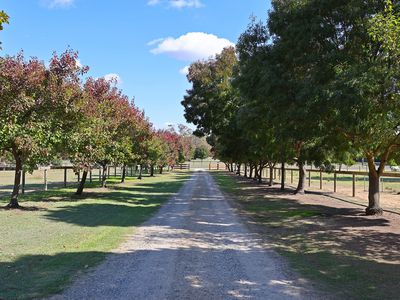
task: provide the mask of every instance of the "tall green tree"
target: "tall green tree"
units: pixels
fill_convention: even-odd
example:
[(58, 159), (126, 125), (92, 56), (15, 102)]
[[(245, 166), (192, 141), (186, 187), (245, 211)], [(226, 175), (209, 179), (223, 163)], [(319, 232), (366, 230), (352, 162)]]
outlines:
[(367, 158), (369, 170), (369, 204), (365, 212), (370, 215), (383, 213), (380, 202), (379, 182), (389, 158), (397, 151), (400, 144), (400, 65), (399, 61), (400, 55), (399, 37), (400, 27), (399, 9), (395, 5), (395, 1), (372, 1), (360, 2), (352, 1), (349, 5), (342, 7), (345, 12), (358, 12), (353, 15), (349, 13), (344, 15), (343, 20), (347, 25), (345, 33), (346, 37), (336, 54), (338, 62), (335, 67), (336, 77), (329, 89), (330, 93), (329, 101), (332, 106), (332, 113), (335, 117), (335, 128), (342, 137), (349, 142), (351, 146)]
[(182, 103), (185, 109), (185, 118), (190, 122), (197, 126), (196, 134), (201, 135), (218, 134), (230, 123), (230, 118), (234, 113), (237, 107), (234, 88), (233, 90), (231, 83), (237, 61), (235, 51), (233, 46), (225, 49), (214, 58), (204, 61), (199, 61), (192, 64), (189, 69), (188, 80), (192, 84), (192, 88), (188, 90)]
[[(369, 169), (369, 204), (366, 210), (367, 214), (379, 214), (383, 212), (380, 206), (379, 181), (390, 155), (397, 149), (399, 142), (399, 35), (399, 20), (398, 7), (395, 1), (361, 0), (343, 1), (292, 0), (294, 1), (274, 1), (274, 8), (270, 18), (270, 29), (275, 35), (274, 46), (293, 45), (279, 50), (291, 59), (287, 62), (292, 62), (304, 87), (296, 90), (310, 109), (309, 117), (319, 118), (313, 134), (317, 139), (313, 140), (327, 149), (333, 147), (338, 157), (343, 157), (343, 152), (349, 150), (367, 158)], [(314, 150), (310, 155), (315, 156), (322, 153)], [(310, 133), (314, 130), (310, 127), (303, 132)], [(303, 117), (308, 116), (302, 112), (298, 116)]]

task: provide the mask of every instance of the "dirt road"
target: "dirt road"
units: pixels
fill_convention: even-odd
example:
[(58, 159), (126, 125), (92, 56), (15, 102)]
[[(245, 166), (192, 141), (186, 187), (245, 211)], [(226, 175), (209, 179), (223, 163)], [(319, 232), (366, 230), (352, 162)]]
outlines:
[(195, 173), (176, 196), (163, 206), (155, 216), (145, 223), (118, 249), (103, 263), (90, 273), (76, 280), (74, 284), (61, 295), (52, 298), (54, 299), (208, 299), (314, 299), (319, 298), (305, 282), (289, 271), (281, 258), (259, 239), (258, 235), (250, 232), (237, 215), (207, 172), (201, 171)]

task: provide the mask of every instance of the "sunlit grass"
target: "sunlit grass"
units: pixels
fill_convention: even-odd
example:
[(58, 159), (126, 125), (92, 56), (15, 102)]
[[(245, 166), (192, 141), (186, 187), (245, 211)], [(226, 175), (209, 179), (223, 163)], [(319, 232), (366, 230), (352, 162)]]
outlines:
[[(74, 189), (53, 189), (46, 192), (34, 192), (24, 195), (21, 199), (21, 205), (36, 210), (0, 210), (0, 299), (17, 299), (38, 298), (57, 292), (68, 283), (71, 277), (78, 272), (95, 265), (101, 261), (110, 250), (118, 246), (133, 229), (151, 216), (160, 206), (164, 201), (177, 192), (189, 174), (168, 174), (151, 178), (146, 176), (141, 180), (128, 179), (126, 183), (121, 185), (111, 185), (109, 189), (93, 187), (99, 183), (92, 183), (92, 187), (87, 189), (85, 195), (79, 198), (73, 195)], [(7, 197), (0, 200), (0, 205), (5, 205), (9, 201)], [(109, 182), (119, 182), (117, 178), (111, 178)]]

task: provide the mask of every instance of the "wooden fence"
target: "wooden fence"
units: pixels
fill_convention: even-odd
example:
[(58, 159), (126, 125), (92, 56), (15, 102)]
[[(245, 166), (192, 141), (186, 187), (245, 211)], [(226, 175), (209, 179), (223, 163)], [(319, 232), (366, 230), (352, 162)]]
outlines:
[[(58, 166), (54, 167), (39, 167), (32, 175), (22, 172), (21, 181), (21, 193), (25, 193), (26, 189), (33, 190), (46, 190), (50, 187), (67, 187), (68, 185), (75, 184), (80, 181), (82, 172), (75, 172), (72, 166)], [(0, 169), (0, 196), (3, 194), (8, 194), (14, 182), (14, 168), (11, 166), (4, 169)], [(88, 173), (87, 182), (91, 183), (95, 181), (101, 181), (103, 174), (102, 168), (96, 166)], [(109, 166), (107, 169), (107, 178), (114, 177), (122, 177), (122, 172), (123, 168), (118, 166)], [(135, 166), (126, 167), (126, 177), (132, 177), (138, 175), (138, 168)], [(143, 174), (148, 174), (150, 170), (144, 169)]]
[[(319, 183), (318, 190), (324, 190), (324, 181), (333, 182), (332, 192), (337, 193), (339, 188), (339, 182), (345, 181), (351, 183), (351, 196), (356, 198), (356, 191), (359, 186), (361, 180), (364, 185), (364, 192), (368, 186), (368, 172), (364, 171), (335, 171), (329, 172), (316, 169), (306, 169), (306, 181), (310, 189), (311, 183), (316, 181)], [(393, 186), (395, 185), (396, 190), (400, 192), (400, 172), (384, 172), (381, 178), (381, 190), (385, 191), (385, 184), (388, 188), (389, 183)], [(299, 172), (298, 168), (288, 167), (290, 168), (285, 168), (285, 182), (292, 185), (297, 183)], [(281, 173), (282, 171), (280, 167), (275, 167), (273, 171), (273, 179), (281, 180)], [(262, 177), (269, 180), (269, 168), (263, 168)], [(243, 175), (243, 167), (241, 172)], [(347, 183), (345, 187), (348, 187)]]

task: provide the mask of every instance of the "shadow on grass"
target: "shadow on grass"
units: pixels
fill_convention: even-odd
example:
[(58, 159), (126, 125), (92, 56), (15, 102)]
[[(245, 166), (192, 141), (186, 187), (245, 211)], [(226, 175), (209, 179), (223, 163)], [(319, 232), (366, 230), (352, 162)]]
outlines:
[(389, 220), (382, 217), (366, 217), (363, 208), (339, 208), (323, 205), (324, 199), (321, 195), (321, 205), (301, 203), (292, 193), (280, 191), (276, 186), (271, 188), (223, 173), (219, 173), (214, 176), (219, 185), (227, 192), (238, 197), (239, 211), (249, 219), (249, 225), (263, 234), (271, 245), (282, 254), (288, 257), (292, 267), (308, 278), (321, 283), (323, 287), (330, 291), (335, 299), (398, 299), (400, 288), (398, 281), (400, 277), (400, 233), (391, 231)]
[(70, 282), (71, 276), (84, 270), (89, 267), (96, 265), (104, 259), (107, 253), (101, 252), (79, 252), (77, 253), (62, 253), (54, 255), (27, 255), (19, 258), (13, 262), (0, 262), (0, 299), (37, 299), (60, 292), (64, 286)]
[[(91, 199), (95, 199), (97, 203), (89, 203), (85, 202), (74, 205), (67, 205), (60, 207), (56, 210), (50, 211), (44, 216), (53, 221), (58, 221), (84, 226), (113, 226), (128, 227), (140, 224), (164, 202), (177, 192), (179, 188), (187, 179), (181, 176), (178, 180), (174, 179), (170, 181), (149, 183), (141, 183), (134, 186), (115, 186), (104, 192), (96, 192), (87, 194)], [(79, 198), (74, 197), (72, 201), (79, 201)], [(101, 203), (103, 201), (108, 203)]]
[(53, 221), (69, 223), (81, 226), (86, 226), (90, 227), (99, 226), (109, 226), (130, 227), (141, 223), (148, 218), (150, 214), (154, 212), (167, 198), (161, 197), (157, 200), (151, 200), (147, 199), (147, 204), (138, 204), (133, 206), (118, 204), (79, 204), (75, 206), (68, 206), (60, 207), (59, 210), (53, 211), (49, 211), (44, 217)]

